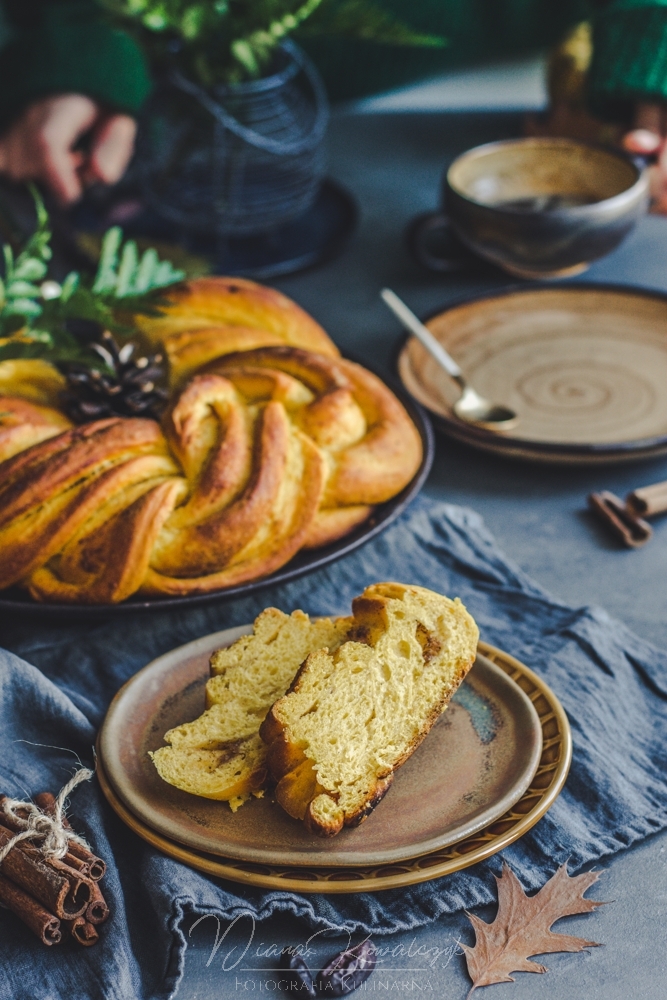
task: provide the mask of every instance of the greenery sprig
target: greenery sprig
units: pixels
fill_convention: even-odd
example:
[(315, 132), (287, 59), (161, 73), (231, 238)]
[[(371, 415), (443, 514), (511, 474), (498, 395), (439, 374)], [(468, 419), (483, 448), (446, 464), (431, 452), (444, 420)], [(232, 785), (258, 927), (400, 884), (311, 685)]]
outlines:
[(152, 247), (140, 255), (134, 240), (123, 241), (122, 229), (113, 226), (104, 236), (97, 272), (92, 279), (73, 270), (61, 284), (48, 278), (48, 263), (52, 257), (49, 217), (39, 193), (33, 188), (37, 217), (37, 228), (16, 258), (8, 244), (3, 247), (5, 266), (4, 279), (0, 279), (0, 361), (15, 358), (43, 358), (56, 364), (70, 361), (99, 363), (99, 357), (90, 351), (85, 341), (72, 332), (73, 321), (85, 320), (118, 334), (127, 334), (133, 331), (118, 318), (118, 312), (156, 314), (161, 302), (159, 292), (184, 278), (186, 273), (174, 268), (169, 261), (161, 260)]
[(384, 9), (378, 0), (98, 0), (117, 26), (134, 32), (153, 63), (176, 62), (180, 69), (206, 87), (219, 83), (237, 83), (244, 79), (260, 77), (266, 69), (276, 46), (289, 34), (305, 27), (309, 34), (363, 38), (380, 43), (413, 46), (443, 47), (447, 43), (442, 37), (415, 31)]
[(52, 253), (50, 245), (51, 236), (48, 214), (38, 193), (34, 189), (33, 194), (35, 199), (37, 216), (37, 227), (16, 259), (10, 244), (3, 245), (3, 252), (5, 269), (4, 280), (0, 278), (0, 336), (5, 337), (29, 324), (41, 315), (42, 309), (39, 300), (41, 296), (40, 288), (34, 283), (45, 278)]

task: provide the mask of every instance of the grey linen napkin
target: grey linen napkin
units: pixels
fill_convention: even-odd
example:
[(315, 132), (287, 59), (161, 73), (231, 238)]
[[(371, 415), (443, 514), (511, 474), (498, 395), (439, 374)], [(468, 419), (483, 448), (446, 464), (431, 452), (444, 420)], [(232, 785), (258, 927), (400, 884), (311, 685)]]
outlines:
[[(572, 869), (624, 848), (667, 826), (667, 656), (597, 609), (573, 609), (551, 598), (500, 552), (478, 515), (467, 510), (420, 498), (396, 525), (353, 555), (325, 569), (280, 588), (268, 587), (253, 597), (192, 610), (92, 621), (4, 620), (0, 626), (0, 642), (13, 652), (0, 652), (0, 789), (14, 796), (60, 789), (77, 764), (69, 749), (89, 764), (95, 734), (112, 695), (133, 673), (157, 655), (201, 635), (250, 621), (270, 603), (288, 612), (299, 607), (313, 614), (348, 613), (351, 599), (372, 581), (392, 579), (423, 585), (462, 599), (481, 627), (481, 637), (525, 661), (545, 679), (561, 699), (571, 721), (575, 756), (565, 789), (549, 813), (530, 832), (503, 853), (526, 887), (537, 887), (567, 858)], [(205, 877), (156, 852), (122, 825), (92, 782), (77, 789), (72, 802), (72, 821), (110, 864), (104, 887), (114, 912), (94, 949), (59, 947), (46, 951), (11, 914), (0, 910), (0, 997), (14, 1000), (168, 998), (179, 982), (186, 942), (181, 923), (190, 914), (215, 914), (226, 920), (249, 910), (260, 921), (280, 911), (292, 914), (311, 927), (387, 933), (416, 928), (450, 912), (494, 899), (493, 872), (499, 869), (498, 857), (445, 878), (403, 890), (353, 896), (302, 896), (287, 892), (253, 890)]]

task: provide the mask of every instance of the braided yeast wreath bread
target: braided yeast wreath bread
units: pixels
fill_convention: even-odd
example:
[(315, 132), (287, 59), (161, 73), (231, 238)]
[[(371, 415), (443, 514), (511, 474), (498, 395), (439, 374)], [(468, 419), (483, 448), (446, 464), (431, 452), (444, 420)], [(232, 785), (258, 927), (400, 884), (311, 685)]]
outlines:
[(367, 518), (375, 505), (391, 498), (412, 479), (423, 457), (420, 436), (400, 403), (382, 382), (357, 364), (289, 347), (271, 347), (224, 356), (186, 384), (169, 409), (162, 428), (152, 420), (112, 418), (64, 431), (48, 438), (33, 413), (32, 445), (0, 464), (0, 588), (22, 583), (37, 600), (101, 603), (120, 601), (134, 593), (179, 595), (206, 592), (263, 576), (283, 566), (301, 547), (322, 545), (343, 535)]
[(324, 647), (333, 650), (343, 641), (353, 620), (348, 618), (310, 620), (301, 610), (288, 615), (274, 608), (268, 608), (259, 615), (254, 624), (252, 633), (239, 639), (229, 647), (215, 652), (210, 659), (211, 677), (206, 686), (206, 711), (197, 719), (174, 728), (164, 735), (167, 744), (150, 755), (160, 776), (169, 783), (187, 792), (204, 797), (228, 801), (234, 811), (252, 794), (258, 794), (267, 780), (266, 749), (258, 734), (260, 724), (274, 701), (286, 692), (299, 666), (310, 652)]
[(260, 728), (260, 736), (268, 746), (267, 761), (276, 785), (276, 798), (288, 814), (303, 821), (310, 831), (327, 837), (337, 834), (345, 826), (356, 826), (365, 819), (388, 790), (395, 770), (411, 755), (435, 723), (475, 660), (478, 633), (477, 625), (458, 599), (454, 601), (423, 588), (382, 582), (367, 588), (353, 603), (354, 624), (346, 641), (334, 651), (323, 649), (309, 654), (287, 693), (274, 704)]
[(339, 351), (321, 326), (293, 301), (276, 290), (242, 278), (206, 277), (179, 284), (165, 293), (166, 302), (157, 316), (135, 316), (132, 322), (154, 344), (162, 344), (169, 359), (172, 384), (182, 384), (185, 378), (211, 360), (224, 354), (267, 346), (294, 346), (330, 357), (339, 357)]

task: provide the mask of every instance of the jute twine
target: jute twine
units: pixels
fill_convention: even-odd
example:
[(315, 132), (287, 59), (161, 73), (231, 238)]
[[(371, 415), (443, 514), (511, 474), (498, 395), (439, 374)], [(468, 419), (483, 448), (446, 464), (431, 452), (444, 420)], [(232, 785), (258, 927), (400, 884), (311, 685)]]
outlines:
[(14, 846), (25, 840), (39, 842), (39, 851), (45, 859), (61, 859), (67, 854), (69, 845), (72, 841), (90, 850), (86, 840), (64, 825), (65, 816), (64, 807), (66, 799), (76, 786), (91, 779), (95, 774), (92, 770), (84, 767), (76, 771), (72, 778), (63, 786), (55, 800), (53, 815), (44, 813), (34, 803), (8, 797), (2, 803), (0, 809), (0, 825), (3, 814), (21, 829), (0, 850), (0, 867)]

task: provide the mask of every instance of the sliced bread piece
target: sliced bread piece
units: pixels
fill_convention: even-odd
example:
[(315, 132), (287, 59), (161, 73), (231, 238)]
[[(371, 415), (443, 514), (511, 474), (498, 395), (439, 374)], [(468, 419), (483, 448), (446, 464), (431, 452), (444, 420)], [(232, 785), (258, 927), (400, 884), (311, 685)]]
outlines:
[(347, 641), (334, 651), (320, 650), (309, 654), (287, 693), (274, 704), (259, 731), (268, 748), (267, 763), (277, 783), (276, 799), (291, 816), (304, 821), (310, 831), (326, 836), (336, 835), (343, 827), (360, 824), (388, 790), (395, 770), (412, 754), (441, 714), (475, 660), (479, 629), (459, 599), (452, 600), (424, 588), (393, 583), (371, 585), (353, 602), (354, 624)]
[(181, 749), (165, 746), (150, 754), (160, 776), (169, 783), (182, 790), (207, 798), (228, 801), (233, 813), (252, 795), (261, 796), (267, 776), (265, 761), (266, 749), (256, 733), (248, 739), (226, 743), (217, 749), (185, 748)]
[(257, 734), (261, 723), (272, 703), (286, 691), (300, 665), (312, 650), (324, 648), (336, 649), (344, 639), (352, 623), (350, 618), (312, 620), (300, 610), (287, 615), (272, 607), (262, 612), (256, 620), (251, 634), (241, 637), (229, 647), (214, 652), (211, 658), (211, 679), (207, 682), (206, 697), (207, 710), (198, 718), (167, 731), (164, 738), (168, 744), (151, 755), (161, 778), (183, 790), (204, 797), (230, 801), (233, 807), (259, 791), (266, 778), (265, 749)]

